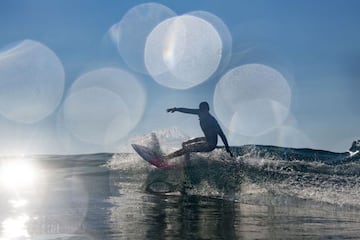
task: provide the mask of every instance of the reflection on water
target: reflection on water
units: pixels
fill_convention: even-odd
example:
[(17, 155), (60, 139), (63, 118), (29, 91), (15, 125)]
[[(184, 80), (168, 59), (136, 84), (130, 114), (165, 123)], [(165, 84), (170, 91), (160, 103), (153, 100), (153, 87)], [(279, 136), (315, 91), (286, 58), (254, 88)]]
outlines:
[(1, 240), (20, 239), (31, 239), (29, 234), (27, 225), (30, 219), (30, 217), (26, 208), (28, 201), (27, 199), (21, 198), (18, 191), (15, 196), (8, 195), (8, 197), (16, 197), (18, 198), (8, 200), (7, 204), (2, 204), (2, 208), (6, 211), (1, 211), (0, 219), (1, 221), (1, 227), (0, 238)]
[(21, 236), (21, 239), (27, 239), (29, 238), (29, 234), (27, 230), (26, 224), (29, 220), (29, 216), (24, 214), (25, 215), (20, 215), (16, 217), (12, 217), (5, 219), (2, 223), (2, 227), (3, 231), (2, 232), (1, 239), (19, 239)]
[(150, 194), (145, 192), (142, 185), (147, 179), (149, 172), (138, 172), (111, 170), (103, 165), (104, 161), (99, 161), (85, 157), (81, 159), (65, 157), (50, 159), (38, 159), (37, 164), (32, 165), (37, 179), (30, 185), (10, 189), (2, 184), (0, 199), (0, 240), (23, 239), (87, 239), (92, 240), (107, 239), (269, 239), (357, 238), (359, 235), (360, 211), (355, 207), (336, 206), (319, 202), (308, 201), (288, 196), (275, 196), (270, 193), (263, 193), (261, 201), (258, 197), (239, 202), (207, 197), (183, 195), (179, 193), (173, 194)]
[(133, 196), (123, 196), (115, 197), (111, 199), (113, 206), (110, 213), (110, 222), (114, 239), (121, 237), (125, 237), (130, 236), (135, 239), (236, 239), (235, 223), (236, 213), (235, 203), (233, 202), (190, 196), (174, 196), (152, 195), (138, 193)]
[(334, 238), (338, 239), (351, 238), (357, 239), (359, 232), (358, 227), (360, 223), (359, 218), (359, 210), (354, 209), (340, 208), (335, 206), (319, 204), (305, 201), (288, 199), (284, 206), (272, 203), (270, 198), (267, 205), (254, 205), (194, 196), (170, 196), (135, 193), (133, 196), (125, 195), (111, 199), (112, 205), (110, 215), (110, 239), (117, 239), (125, 238), (130, 236), (135, 239), (315, 239), (323, 239)]
[(1, 162), (0, 170), (1, 182), (2, 186), (7, 189), (11, 191), (17, 191), (23, 188), (30, 188), (34, 184), (36, 180), (37, 170), (33, 162), (32, 164), (31, 159), (21, 158), (14, 159), (8, 159)]
[(2, 214), (0, 215), (1, 223), (0, 240), (21, 239), (30, 239), (30, 236), (27, 225), (30, 220), (30, 215), (29, 217), (27, 206), (29, 202), (27, 198), (29, 193), (33, 193), (36, 188), (37, 175), (40, 173), (32, 159), (28, 159), (23, 157), (13, 158), (1, 159), (0, 171), (1, 189), (2, 194), (0, 199)]

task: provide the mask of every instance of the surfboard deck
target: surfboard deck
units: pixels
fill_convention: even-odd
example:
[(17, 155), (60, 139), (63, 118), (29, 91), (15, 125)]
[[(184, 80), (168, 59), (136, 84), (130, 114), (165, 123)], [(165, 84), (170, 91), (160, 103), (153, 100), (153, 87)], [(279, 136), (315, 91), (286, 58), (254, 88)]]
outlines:
[(163, 170), (176, 169), (177, 169), (181, 166), (179, 164), (170, 162), (170, 161), (165, 160), (161, 159), (161, 157), (156, 152), (149, 148), (141, 145), (135, 144), (131, 144), (131, 145), (138, 155), (147, 162), (156, 167)]

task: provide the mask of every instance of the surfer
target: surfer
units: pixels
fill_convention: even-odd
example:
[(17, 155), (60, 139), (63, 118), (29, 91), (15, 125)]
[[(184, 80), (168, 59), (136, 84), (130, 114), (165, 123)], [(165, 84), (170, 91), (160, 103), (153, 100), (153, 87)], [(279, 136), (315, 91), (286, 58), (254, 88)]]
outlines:
[(233, 157), (233, 155), (228, 145), (227, 139), (216, 119), (209, 113), (209, 104), (206, 102), (201, 102), (199, 105), (199, 109), (179, 108), (175, 107), (167, 109), (167, 112), (173, 113), (177, 111), (178, 112), (197, 115), (199, 116), (200, 126), (205, 136), (192, 139), (188, 141), (182, 143), (182, 149), (176, 151), (170, 154), (163, 157), (164, 161), (165, 160), (180, 156), (187, 153), (194, 152), (209, 152), (215, 149), (217, 145), (218, 139), (218, 135), (220, 136), (225, 146), (226, 151)]

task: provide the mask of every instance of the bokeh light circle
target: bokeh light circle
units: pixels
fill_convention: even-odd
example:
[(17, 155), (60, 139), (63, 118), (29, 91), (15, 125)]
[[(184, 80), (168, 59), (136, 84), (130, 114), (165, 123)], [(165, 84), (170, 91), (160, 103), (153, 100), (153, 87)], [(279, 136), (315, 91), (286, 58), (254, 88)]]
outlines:
[(75, 136), (84, 141), (99, 144), (108, 144), (116, 141), (126, 134), (130, 128), (131, 122), (129, 115), (129, 110), (121, 97), (108, 90), (101, 88), (97, 88), (88, 88), (75, 92), (68, 97), (64, 103), (65, 111), (65, 120), (68, 127)]
[(131, 9), (122, 17), (121, 21), (112, 26), (109, 31), (110, 36), (117, 46), (119, 52), (123, 59), (132, 70), (143, 73), (147, 73), (147, 71), (144, 62), (144, 51), (146, 39), (149, 34), (157, 24), (168, 18), (176, 16), (176, 13), (167, 7), (157, 3), (146, 3), (135, 6)]
[(222, 41), (216, 29), (208, 22), (201, 18), (188, 15), (184, 15), (165, 20), (155, 27), (153, 31), (148, 36), (145, 47), (145, 64), (149, 73), (155, 81), (164, 86), (177, 89), (187, 89), (196, 86), (210, 78), (217, 69), (220, 63), (222, 56)]
[(186, 14), (201, 18), (208, 22), (216, 29), (220, 36), (222, 41), (222, 57), (221, 62), (220, 62), (218, 71), (221, 71), (225, 69), (230, 61), (232, 54), (232, 37), (231, 33), (226, 25), (221, 18), (209, 12), (205, 11), (199, 11), (193, 11)]
[(236, 110), (233, 115), (230, 121), (230, 126), (231, 131), (237, 132), (242, 134), (246, 136), (254, 136), (263, 134), (272, 129), (278, 127), (280, 127), (288, 115), (289, 111), (288, 109), (276, 101), (271, 100), (267, 99), (257, 99), (255, 100), (248, 101), (240, 103), (236, 106)]
[(40, 121), (53, 113), (60, 103), (63, 95), (64, 89), (65, 74), (63, 66), (61, 62), (54, 52), (43, 44), (39, 42), (31, 40), (25, 40), (0, 51), (0, 113), (10, 120), (21, 123), (31, 124)]
[(311, 139), (302, 131), (298, 128), (293, 126), (283, 126), (275, 130), (278, 132), (278, 138), (277, 145), (279, 146), (297, 148), (314, 148), (315, 146)]
[(84, 74), (77, 79), (72, 86), (69, 94), (64, 103), (64, 121), (67, 128), (74, 136), (85, 142), (102, 145), (109, 145), (119, 140), (124, 137), (137, 125), (141, 118), (144, 111), (146, 100), (146, 92), (136, 77), (128, 72), (121, 69), (113, 68), (102, 68)]
[(285, 121), (289, 114), (291, 99), (291, 90), (286, 80), (280, 72), (268, 66), (260, 64), (247, 64), (233, 69), (226, 73), (220, 80), (216, 86), (214, 96), (214, 111), (219, 119), (230, 131), (247, 136), (255, 136), (260, 135), (280, 126)]

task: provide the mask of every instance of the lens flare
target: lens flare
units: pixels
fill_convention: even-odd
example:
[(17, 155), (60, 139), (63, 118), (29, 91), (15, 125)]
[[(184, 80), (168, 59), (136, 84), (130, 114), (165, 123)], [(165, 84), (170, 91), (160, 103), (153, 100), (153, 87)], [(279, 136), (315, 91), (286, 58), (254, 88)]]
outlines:
[(129, 117), (129, 110), (122, 98), (110, 91), (100, 88), (88, 88), (72, 93), (66, 100), (64, 104), (64, 112), (66, 125), (71, 132), (80, 139), (86, 142), (97, 144), (108, 144), (116, 141), (127, 134), (131, 126), (131, 120)]
[(25, 40), (0, 52), (0, 114), (10, 120), (17, 122), (30, 124), (38, 122), (53, 113), (60, 103), (64, 92), (65, 75), (62, 63), (53, 51), (41, 43), (30, 40)]
[(17, 190), (26, 188), (30, 188), (34, 185), (36, 181), (37, 171), (36, 167), (31, 163), (29, 159), (13, 159), (5, 161), (1, 164), (0, 173), (0, 177), (1, 185), (5, 188), (9, 190)]
[(219, 65), (218, 72), (225, 70), (229, 63), (232, 55), (232, 36), (227, 26), (220, 17), (217, 16), (209, 12), (199, 10), (201, 11), (194, 11), (187, 13), (187, 15), (191, 15), (197, 17), (198, 17), (208, 22), (216, 29), (220, 36), (222, 41), (222, 56), (221, 61)]
[(139, 122), (145, 109), (146, 99), (146, 93), (138, 78), (126, 71), (116, 68), (102, 68), (88, 72), (82, 75), (74, 82), (67, 97), (64, 102), (63, 107), (64, 126), (72, 135), (84, 142), (99, 145), (108, 146), (116, 142), (127, 135)]
[(2, 223), (2, 229), (3, 229), (1, 234), (0, 237), (1, 240), (16, 239), (29, 239), (30, 236), (26, 226), (28, 221), (30, 220), (29, 216), (25, 214), (19, 216), (5, 219)]
[(122, 17), (121, 21), (113, 25), (110, 29), (108, 33), (118, 49), (119, 52), (123, 59), (132, 70), (143, 73), (147, 73), (144, 62), (144, 49), (147, 36), (152, 31), (155, 26), (165, 19), (176, 16), (176, 13), (167, 7), (157, 3), (145, 3), (136, 6), (131, 9)]
[(216, 85), (214, 96), (214, 109), (217, 116), (222, 123), (233, 132), (247, 136), (258, 136), (281, 126), (288, 116), (290, 112), (291, 90), (287, 81), (281, 73), (271, 67), (261, 64), (247, 64), (235, 68), (226, 73)]
[(167, 87), (177, 89), (187, 89), (196, 86), (209, 79), (215, 72), (218, 68), (222, 57), (222, 51), (223, 47), (221, 37), (213, 25), (201, 18), (189, 15), (174, 17), (166, 20), (157, 25), (149, 35), (146, 42), (145, 49), (145, 64), (149, 73), (156, 82)]

